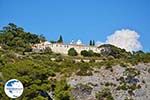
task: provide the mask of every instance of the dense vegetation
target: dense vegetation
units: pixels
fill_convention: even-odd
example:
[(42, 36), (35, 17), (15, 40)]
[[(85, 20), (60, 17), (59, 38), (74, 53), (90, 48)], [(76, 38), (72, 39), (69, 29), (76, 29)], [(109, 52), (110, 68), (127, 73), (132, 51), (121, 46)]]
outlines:
[(124, 49), (119, 48), (115, 46), (109, 44), (106, 44), (99, 46), (99, 48), (103, 48), (101, 52), (102, 55), (107, 57), (110, 56), (114, 57), (115, 58), (127, 58), (131, 56), (131, 52), (128, 52)]
[(83, 50), (82, 52), (81, 50), (81, 55), (85, 57), (100, 57), (102, 55), (100, 53), (96, 53), (91, 50), (87, 51), (88, 50)]
[[(52, 100), (48, 93), (53, 92), (55, 100), (67, 100), (74, 99), (70, 93), (71, 88), (67, 83), (65, 79), (73, 73), (77, 75), (83, 76), (92, 75), (92, 71), (93, 67), (107, 66), (106, 69), (111, 69), (112, 65), (119, 64), (123, 67), (125, 67), (129, 64), (136, 64), (140, 62), (143, 63), (150, 63), (150, 53), (145, 53), (141, 51), (131, 53), (119, 48), (112, 45), (106, 44), (99, 47), (104, 48), (101, 54), (97, 54), (92, 51), (82, 51), (81, 54), (83, 56), (79, 56), (73, 47), (68, 52), (69, 56), (53, 53), (50, 48), (46, 48), (43, 52), (37, 53), (32, 52), (31, 48), (32, 44), (37, 43), (41, 41), (45, 41), (45, 38), (41, 35), (32, 34), (29, 32), (25, 32), (23, 28), (19, 27), (14, 24), (10, 23), (0, 31), (0, 47), (1, 45), (0, 52), (0, 99), (5, 100), (9, 99), (5, 94), (3, 90), (4, 83), (10, 79), (14, 78), (18, 79), (23, 83), (24, 87), (24, 92), (22, 96), (17, 99), (28, 100), (48, 100), (46, 99)], [(105, 89), (96, 94), (96, 98), (98, 99), (102, 97), (104, 98), (108, 98), (111, 100), (113, 100), (110, 91)], [(61, 35), (57, 42), (62, 43), (63, 40)], [(81, 62), (75, 62), (74, 58), (81, 59)], [(90, 59), (90, 63), (84, 62), (83, 59)], [(99, 62), (94, 62), (98, 59), (103, 61)], [(125, 72), (129, 73), (129, 69)], [(56, 60), (51, 60), (54, 58)]]
[(41, 41), (45, 41), (45, 37), (41, 35), (32, 34), (29, 32), (25, 32), (23, 28), (19, 27), (12, 23), (10, 23), (6, 26), (2, 28), (4, 29), (0, 31), (0, 43), (3, 49), (4, 48), (6, 50), (11, 49), (12, 51), (12, 49), (16, 51), (20, 51), (24, 52), (27, 51), (31, 51), (31, 45), (35, 43), (39, 43)]

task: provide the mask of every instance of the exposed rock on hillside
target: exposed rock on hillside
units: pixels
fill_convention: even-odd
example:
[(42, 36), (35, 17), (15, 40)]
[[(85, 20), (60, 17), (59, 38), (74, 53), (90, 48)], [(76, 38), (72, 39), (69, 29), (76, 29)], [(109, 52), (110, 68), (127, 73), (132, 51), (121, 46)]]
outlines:
[[(140, 63), (140, 64), (133, 66), (121, 67), (123, 66), (117, 65), (112, 67), (112, 70), (108, 69), (104, 68), (106, 67), (101, 67), (100, 69), (96, 68), (92, 71), (94, 73), (90, 76), (78, 76), (74, 75), (69, 78), (68, 79), (68, 84), (70, 84), (72, 88), (73, 86), (72, 93), (76, 100), (95, 100), (96, 98), (96, 93), (106, 88), (108, 88), (114, 99), (115, 100), (120, 100), (131, 99), (131, 98), (134, 100), (150, 100), (150, 73), (148, 72), (150, 68), (150, 63), (146, 64), (144, 64)], [(109, 97), (105, 97), (103, 98), (107, 98)]]

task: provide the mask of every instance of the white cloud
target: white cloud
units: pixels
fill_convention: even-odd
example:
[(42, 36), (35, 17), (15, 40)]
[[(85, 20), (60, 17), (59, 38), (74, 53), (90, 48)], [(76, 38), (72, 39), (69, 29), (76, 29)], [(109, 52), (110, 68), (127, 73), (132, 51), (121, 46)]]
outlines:
[[(142, 48), (142, 46), (139, 40), (138, 40), (140, 36), (139, 35), (138, 33), (132, 30), (128, 29), (121, 29), (123, 30), (118, 30), (116, 31), (111, 35), (107, 37), (107, 39), (103, 44), (110, 44), (114, 45), (118, 47), (126, 49), (128, 51), (134, 51), (141, 50)], [(98, 44), (102, 44), (103, 43), (102, 42), (98, 42)]]

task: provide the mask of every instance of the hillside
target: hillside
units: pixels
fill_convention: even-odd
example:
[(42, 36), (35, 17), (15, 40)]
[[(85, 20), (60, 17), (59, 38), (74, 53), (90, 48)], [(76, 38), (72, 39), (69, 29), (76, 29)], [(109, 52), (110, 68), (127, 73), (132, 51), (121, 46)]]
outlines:
[(45, 41), (45, 37), (34, 34), (29, 33), (31, 32), (26, 32), (21, 28), (11, 23), (3, 29), (0, 34), (0, 88), (0, 100), (10, 100), (5, 94), (3, 90), (5, 82), (9, 80), (14, 78), (19, 80), (23, 83), (24, 87), (24, 91), (22, 96), (17, 99), (20, 100), (53, 100), (51, 99), (60, 100), (150, 100), (150, 79), (149, 81), (150, 73), (150, 53), (146, 53), (142, 51), (132, 52), (127, 52), (123, 49), (107, 44), (100, 46), (106, 48), (99, 54), (94, 53), (91, 51), (87, 51), (82, 54), (84, 55), (64, 55), (52, 52), (50, 48), (43, 51), (37, 53), (32, 51), (31, 46), (41, 41)]
[(0, 31), (0, 46), (6, 50), (10, 49), (12, 50), (16, 50), (16, 52), (20, 51), (24, 52), (22, 51), (31, 51), (31, 45), (37, 43), (39, 43), (41, 41), (45, 41), (45, 37), (44, 37), (41, 35), (39, 35), (33, 34), (29, 32), (25, 32), (23, 28), (22, 27), (18, 27), (18, 26), (12, 23), (7, 24), (9, 25), (3, 27), (3, 30)]
[(73, 88), (71, 91), (76, 100), (105, 100), (104, 98), (108, 98), (106, 100), (149, 100), (150, 98), (149, 94), (150, 92), (150, 78), (149, 80), (150, 74), (150, 63), (146, 64), (140, 63), (140, 64), (133, 66), (126, 66), (116, 65), (112, 66), (112, 69), (106, 69), (104, 66), (100, 68), (94, 68), (92, 72), (93, 74), (89, 76), (82, 76), (72, 75), (72, 76), (68, 78), (68, 84), (70, 84)]

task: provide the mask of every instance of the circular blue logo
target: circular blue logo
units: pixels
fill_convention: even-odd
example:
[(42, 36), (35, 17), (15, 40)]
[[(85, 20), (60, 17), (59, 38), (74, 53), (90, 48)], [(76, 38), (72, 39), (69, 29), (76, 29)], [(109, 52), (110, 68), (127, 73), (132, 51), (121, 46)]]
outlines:
[(23, 92), (23, 85), (19, 80), (15, 79), (10, 79), (12, 80), (7, 81), (5, 85), (4, 90), (7, 96), (11, 98), (17, 98), (21, 96)]

